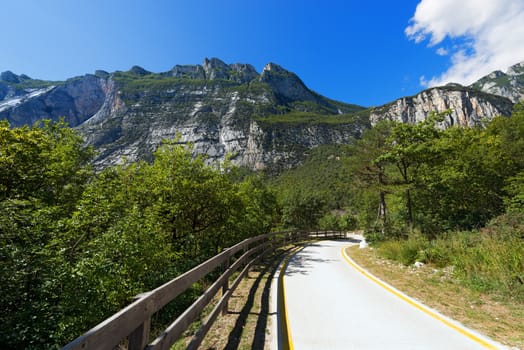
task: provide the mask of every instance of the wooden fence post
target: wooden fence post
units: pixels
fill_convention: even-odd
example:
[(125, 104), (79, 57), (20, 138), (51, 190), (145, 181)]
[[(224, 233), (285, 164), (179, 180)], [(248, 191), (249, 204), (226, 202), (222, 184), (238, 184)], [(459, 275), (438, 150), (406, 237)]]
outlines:
[[(226, 294), (229, 289), (229, 278), (226, 278), (223, 285), (222, 286), (222, 296)], [(228, 312), (228, 301), (226, 301), (223, 306), (222, 311), (222, 315), (226, 315)], [(229, 256), (225, 262), (224, 265), (224, 271), (226, 271), (230, 266), (231, 256)]]
[(129, 335), (128, 340), (129, 341), (128, 350), (143, 350), (147, 345), (149, 341), (150, 325), (150, 318), (146, 319), (138, 328)]
[[(150, 332), (151, 319), (149, 316), (144, 322), (133, 331), (128, 337), (128, 350), (142, 350), (148, 345)], [(141, 293), (134, 297), (134, 301), (138, 300), (149, 295), (149, 293)]]

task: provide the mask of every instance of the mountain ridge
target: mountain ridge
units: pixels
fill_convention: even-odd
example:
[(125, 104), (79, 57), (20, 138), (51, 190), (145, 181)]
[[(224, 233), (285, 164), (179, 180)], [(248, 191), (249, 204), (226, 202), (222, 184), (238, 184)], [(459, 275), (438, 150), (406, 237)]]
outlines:
[(524, 100), (524, 61), (520, 62), (507, 68), (506, 73), (499, 70), (493, 72), (481, 78), (476, 82), (470, 85), (470, 87), (489, 93), (509, 98), (514, 103)]
[[(358, 137), (363, 130), (383, 119), (414, 123), (424, 119), (433, 111), (441, 112), (450, 108), (454, 111), (441, 126), (446, 127), (453, 125), (472, 126), (498, 115), (509, 115), (514, 102), (507, 98), (491, 93), (489, 75), (479, 84), (466, 87), (456, 84), (424, 90), (413, 96), (403, 97), (382, 106), (371, 108), (336, 101), (323, 96), (308, 88), (297, 75), (274, 63), (267, 63), (259, 74), (252, 65), (241, 63), (227, 64), (217, 58), (205, 58), (200, 65), (176, 65), (166, 72), (154, 73), (135, 65), (129, 70), (110, 73), (102, 70), (63, 81), (42, 81), (7, 71), (0, 74), (0, 119), (7, 119), (13, 127), (33, 123), (42, 118), (57, 120), (61, 117), (84, 136), (86, 144), (94, 146), (99, 153), (94, 162), (99, 168), (128, 161), (150, 160), (154, 151), (164, 139), (176, 139), (183, 143), (192, 142), (195, 154), (206, 154), (210, 163), (224, 161), (227, 157), (234, 164), (257, 170), (290, 168), (299, 163), (309, 149), (323, 144), (346, 143)], [(520, 64), (516, 64), (510, 73), (517, 85), (521, 82)]]

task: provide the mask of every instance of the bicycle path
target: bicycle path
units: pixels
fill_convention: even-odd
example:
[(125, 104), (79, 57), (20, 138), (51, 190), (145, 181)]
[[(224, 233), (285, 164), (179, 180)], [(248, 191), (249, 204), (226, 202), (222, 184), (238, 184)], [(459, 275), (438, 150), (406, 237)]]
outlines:
[(499, 344), (445, 317), (413, 300), (380, 281), (374, 280), (372, 276), (366, 275), (343, 253), (343, 249), (356, 241), (320, 241), (307, 246), (292, 256), (287, 265), (284, 275), (284, 295), (288, 329), (291, 347), (296, 350), (313, 349), (478, 349), (495, 349), (504, 348)]

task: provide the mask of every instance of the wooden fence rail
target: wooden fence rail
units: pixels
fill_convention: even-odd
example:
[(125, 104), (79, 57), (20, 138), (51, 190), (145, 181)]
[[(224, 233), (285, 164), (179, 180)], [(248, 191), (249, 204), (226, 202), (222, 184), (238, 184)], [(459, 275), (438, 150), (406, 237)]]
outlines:
[[(200, 315), (203, 310), (214, 298), (222, 288), (222, 296), (208, 316), (189, 344), (187, 349), (196, 349), (200, 344), (213, 323), (221, 312), (227, 311), (227, 303), (232, 294), (251, 266), (266, 254), (281, 246), (309, 239), (345, 238), (345, 232), (329, 231), (301, 232), (294, 231), (272, 233), (249, 238), (233, 246), (154, 290), (141, 294), (129, 305), (65, 346), (61, 350), (113, 349), (127, 339), (129, 350), (158, 349), (169, 349), (172, 345), (182, 334)], [(222, 265), (226, 270), (212, 283), (204, 293), (155, 339), (151, 343), (150, 332), (151, 317), (162, 308), (197, 282)], [(238, 270), (242, 271), (229, 286), (229, 279)], [(232, 264), (231, 260), (240, 254)]]

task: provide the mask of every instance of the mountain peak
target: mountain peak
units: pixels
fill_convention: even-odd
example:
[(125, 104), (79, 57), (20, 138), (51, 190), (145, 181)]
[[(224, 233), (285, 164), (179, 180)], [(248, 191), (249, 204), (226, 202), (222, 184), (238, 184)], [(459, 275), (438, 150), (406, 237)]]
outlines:
[(226, 63), (219, 59), (215, 57), (209, 58), (205, 57), (207, 58), (204, 58), (203, 63), (204, 68), (208, 67), (209, 68), (224, 68), (228, 66)]
[(12, 83), (20, 83), (20, 81), (19, 76), (8, 70), (1, 73), (0, 74), (0, 80), (5, 82)]
[(512, 66), (508, 68), (507, 73), (507, 75), (513, 76), (520, 75), (524, 74), (524, 61), (521, 62)]
[(139, 66), (135, 65), (129, 70), (129, 72), (142, 76), (147, 75), (152, 73)]
[(218, 58), (210, 58), (212, 59), (205, 58), (203, 62), (203, 68), (205, 72), (206, 77), (208, 80), (223, 79), (229, 79), (229, 66)]
[(263, 74), (264, 72), (268, 72), (285, 73), (291, 73), (285, 69), (281, 66), (272, 62), (269, 62), (269, 63), (265, 65), (263, 69)]
[(295, 74), (274, 63), (268, 63), (264, 68), (259, 80), (268, 84), (276, 94), (285, 99), (289, 100), (316, 101), (316, 96), (312, 91), (308, 89), (299, 77)]
[(471, 85), (472, 88), (485, 92), (509, 98), (514, 103), (524, 100), (524, 87), (521, 82), (524, 80), (524, 61), (523, 61), (508, 68), (506, 73), (499, 70), (490, 73)]

